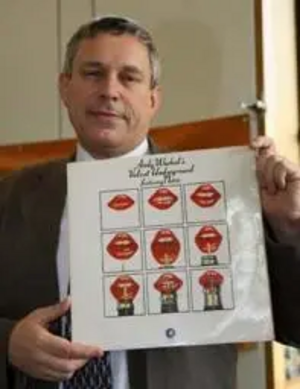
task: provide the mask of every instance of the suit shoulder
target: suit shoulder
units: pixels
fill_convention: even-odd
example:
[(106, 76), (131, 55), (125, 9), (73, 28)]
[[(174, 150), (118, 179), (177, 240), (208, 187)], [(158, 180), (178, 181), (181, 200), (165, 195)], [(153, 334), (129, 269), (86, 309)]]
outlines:
[(0, 181), (0, 201), (16, 190), (20, 190), (20, 187), (25, 188), (29, 185), (32, 186), (32, 183), (46, 177), (50, 177), (61, 172), (65, 171), (66, 165), (69, 160), (56, 160), (31, 166), (15, 171), (3, 177)]

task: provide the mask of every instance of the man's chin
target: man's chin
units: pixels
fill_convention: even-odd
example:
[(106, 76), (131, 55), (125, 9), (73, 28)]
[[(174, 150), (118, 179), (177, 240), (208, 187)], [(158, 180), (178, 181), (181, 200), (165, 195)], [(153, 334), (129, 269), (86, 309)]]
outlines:
[(91, 141), (91, 147), (96, 152), (100, 154), (104, 154), (105, 157), (115, 156), (121, 154), (122, 154), (123, 144), (122, 140), (120, 136), (114, 136), (117, 134), (113, 134), (111, 130), (107, 130), (109, 131), (102, 131), (98, 133), (96, 137), (95, 135)]
[(98, 144), (101, 143), (99, 144), (110, 146), (118, 145), (118, 144), (122, 143), (121, 137), (119, 131), (115, 129), (105, 129), (101, 130), (98, 130), (94, 137), (94, 141)]

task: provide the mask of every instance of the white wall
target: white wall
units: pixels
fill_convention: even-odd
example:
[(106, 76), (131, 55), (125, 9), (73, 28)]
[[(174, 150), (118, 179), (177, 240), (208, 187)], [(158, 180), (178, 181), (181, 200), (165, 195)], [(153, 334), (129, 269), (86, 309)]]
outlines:
[(294, 19), (294, 0), (263, 0), (264, 28), (263, 27), (264, 40), (264, 63), (265, 85), (265, 100), (267, 105), (266, 120), (266, 133), (274, 138), (281, 152), (285, 155), (294, 160), (298, 160), (298, 149), (296, 141), (296, 136), (299, 120), (298, 115), (296, 61), (295, 24)]
[(1, 55), (0, 66), (0, 143), (16, 143), (22, 141), (34, 140), (39, 141), (56, 138), (59, 118), (59, 112), (58, 95), (56, 85), (56, 80), (58, 69), (57, 22), (56, 13), (56, 1), (25, 0), (0, 0), (0, 51)]
[(153, 33), (161, 55), (163, 64), (162, 84), (164, 93), (163, 107), (156, 123), (161, 124), (168, 124), (201, 120), (205, 118), (220, 117), (240, 113), (240, 102), (245, 101), (254, 101), (256, 92), (255, 86), (254, 4), (252, 0), (228, 0), (224, 1), (216, 0), (172, 0), (172, 5), (167, 1), (151, 1), (145, 8), (145, 3), (138, 0), (111, 0), (107, 2), (100, 0), (96, 0), (96, 14), (101, 15), (111, 13), (127, 15), (140, 21), (147, 26)]
[(265, 348), (264, 344), (258, 344), (252, 349), (247, 350), (239, 353), (238, 365), (237, 380), (237, 389), (266, 389), (266, 367), (265, 352)]
[(65, 44), (76, 27), (90, 18), (92, 14), (114, 13), (127, 15), (137, 19), (150, 28), (158, 45), (163, 62), (163, 77), (164, 101), (161, 113), (154, 124), (169, 124), (232, 115), (240, 113), (240, 102), (245, 101), (253, 101), (255, 97), (255, 81), (253, 0), (228, 0), (224, 3), (217, 0), (173, 0), (171, 8), (168, 2), (157, 0), (146, 4), (138, 0), (111, 0), (107, 2), (96, 0), (66, 0), (42, 2), (38, 0), (1, 0), (0, 5), (0, 46), (1, 50), (0, 73), (0, 143), (18, 143), (70, 137), (74, 135), (65, 113), (61, 108), (57, 91), (57, 74), (62, 63)]
[[(60, 60), (59, 58), (60, 69), (62, 69), (64, 58), (65, 52), (65, 48), (68, 41), (71, 36), (78, 27), (81, 24), (91, 20), (93, 9), (91, 2), (86, 0), (82, 1), (66, 0), (62, 0), (59, 2), (59, 6), (57, 10), (57, 14), (60, 21), (60, 29), (59, 46)], [(60, 121), (58, 131), (58, 138), (69, 138), (74, 137), (74, 132), (69, 120), (67, 113), (62, 104), (60, 106)]]

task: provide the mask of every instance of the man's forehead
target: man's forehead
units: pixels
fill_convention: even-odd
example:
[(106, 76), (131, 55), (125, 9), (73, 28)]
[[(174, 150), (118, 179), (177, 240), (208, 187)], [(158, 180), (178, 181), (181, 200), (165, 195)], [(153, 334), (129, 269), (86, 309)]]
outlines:
[(114, 66), (121, 67), (144, 68), (149, 69), (150, 65), (148, 52), (146, 47), (140, 42), (138, 38), (133, 36), (124, 34), (122, 35), (100, 34), (93, 38), (84, 39), (80, 44), (74, 60), (79, 66), (108, 67)]
[(136, 55), (139, 53), (140, 56), (148, 55), (147, 49), (145, 45), (138, 39), (140, 38), (127, 34), (118, 35), (103, 33), (101, 33), (96, 36), (92, 38), (86, 38), (81, 41), (78, 47), (77, 53), (78, 55), (88, 53), (113, 53), (115, 52), (124, 54), (126, 53), (130, 54), (132, 51)]
[(108, 62), (99, 61), (93, 60), (85, 60), (80, 63), (80, 65), (84, 68), (91, 68), (108, 69), (115, 66), (116, 67), (121, 70), (125, 70), (134, 72), (135, 71), (141, 71), (141, 66), (139, 66), (139, 64), (127, 62), (122, 62), (115, 64)]

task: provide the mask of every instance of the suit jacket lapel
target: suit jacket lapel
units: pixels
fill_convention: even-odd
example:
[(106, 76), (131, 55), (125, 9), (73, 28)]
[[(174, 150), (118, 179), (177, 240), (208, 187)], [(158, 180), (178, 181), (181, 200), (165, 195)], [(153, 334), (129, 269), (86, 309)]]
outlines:
[[(46, 295), (42, 297), (50, 304), (58, 301), (58, 283), (56, 263), (56, 253), (60, 230), (60, 223), (65, 204), (66, 194), (66, 161), (51, 164), (45, 169), (41, 169), (32, 176), (30, 183), (33, 195), (24, 200), (23, 207), (23, 214), (28, 226), (35, 235), (36, 243), (38, 248), (37, 253), (32, 260), (32, 265), (36, 267), (37, 274), (40, 274), (44, 281), (44, 290)], [(130, 350), (128, 353), (128, 364), (130, 388), (135, 389), (147, 389), (147, 350)], [(153, 142), (149, 139), (149, 150), (150, 154), (155, 154), (160, 152)]]
[(30, 193), (24, 200), (22, 204), (22, 210), (28, 232), (35, 248), (29, 263), (35, 268), (35, 272), (43, 278), (43, 302), (50, 304), (56, 302), (59, 297), (59, 293), (56, 263), (56, 255), (60, 230), (60, 223), (64, 207), (66, 194), (66, 162), (55, 162), (34, 171), (27, 184), (30, 185)]

